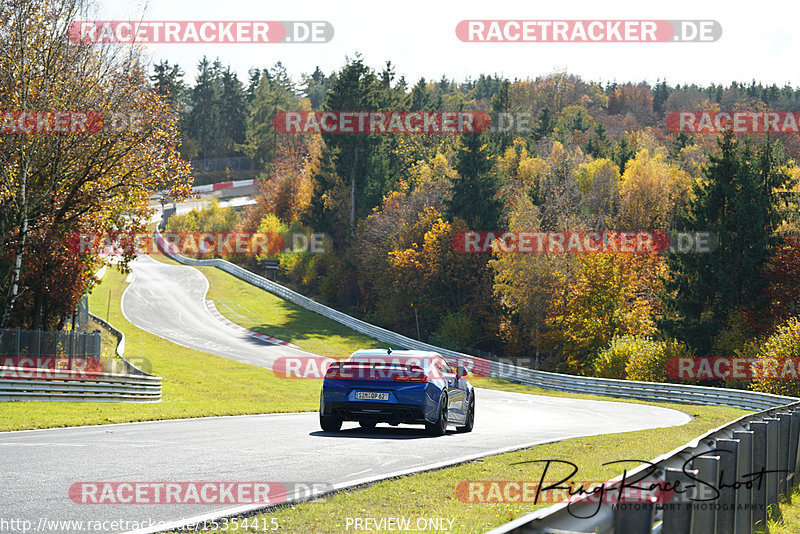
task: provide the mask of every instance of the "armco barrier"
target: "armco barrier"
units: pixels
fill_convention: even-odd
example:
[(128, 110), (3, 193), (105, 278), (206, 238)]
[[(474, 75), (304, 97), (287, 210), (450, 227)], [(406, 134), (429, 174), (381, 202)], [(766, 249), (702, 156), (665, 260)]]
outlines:
[[(0, 378), (0, 401), (31, 401), (106, 402), (136, 402), (143, 403), (160, 402), (162, 393), (162, 378), (150, 375), (135, 366), (124, 358), (124, 335), (104, 320), (92, 315), (93, 319), (109, 329), (118, 339), (116, 351), (120, 359), (106, 360), (104, 364), (106, 372), (88, 375), (72, 371), (60, 371), (49, 374), (34, 369), (11, 367), (0, 367), (0, 372), (16, 378)], [(122, 369), (118, 369), (116, 362), (122, 362)], [(34, 376), (38, 378), (25, 378)]]
[[(73, 371), (59, 371), (50, 378), (17, 378), (0, 378), (0, 401), (58, 401), (81, 402), (161, 402), (161, 377), (108, 373), (104, 373), (88, 378)], [(10, 367), (0, 367), (0, 372), (20, 377), (31, 376), (39, 370)], [(64, 376), (75, 373), (75, 377)]]

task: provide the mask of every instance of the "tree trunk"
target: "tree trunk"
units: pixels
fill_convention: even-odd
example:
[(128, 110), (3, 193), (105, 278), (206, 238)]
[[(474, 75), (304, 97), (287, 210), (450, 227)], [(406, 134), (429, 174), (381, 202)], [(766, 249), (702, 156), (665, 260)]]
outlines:
[(27, 168), (23, 168), (23, 173), (21, 182), (20, 193), (22, 220), (20, 227), (18, 244), (16, 248), (11, 276), (9, 293), (2, 319), (0, 322), (0, 328), (7, 328), (10, 320), (13, 309), (19, 293), (19, 284), (22, 262), (25, 250), (25, 245), (28, 229), (28, 207), (26, 186), (27, 176)]
[(350, 217), (349, 219), (351, 238), (354, 238), (355, 226), (356, 200), (355, 195), (356, 186), (355, 185), (355, 175), (358, 162), (358, 146), (354, 150), (354, 162), (351, 169), (350, 212)]

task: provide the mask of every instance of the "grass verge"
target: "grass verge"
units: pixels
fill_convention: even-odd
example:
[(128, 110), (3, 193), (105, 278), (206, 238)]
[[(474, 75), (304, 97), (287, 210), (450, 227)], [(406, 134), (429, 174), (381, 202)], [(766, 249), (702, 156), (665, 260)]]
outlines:
[(795, 534), (800, 531), (800, 488), (796, 488), (791, 493), (789, 498), (781, 498), (777, 508), (771, 510), (771, 518), (767, 523), (767, 528), (760, 531), (766, 534)]

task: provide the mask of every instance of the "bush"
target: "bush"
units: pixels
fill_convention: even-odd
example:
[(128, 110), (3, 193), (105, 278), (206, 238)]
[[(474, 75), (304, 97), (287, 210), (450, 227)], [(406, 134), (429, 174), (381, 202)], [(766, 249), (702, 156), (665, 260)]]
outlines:
[[(738, 358), (758, 358), (761, 345), (758, 340), (750, 340), (743, 343), (741, 347), (733, 350), (733, 357)], [(737, 389), (747, 389), (753, 384), (752, 380), (742, 379), (728, 379), (724, 381), (724, 385), (726, 388)]]
[(638, 372), (637, 376), (648, 377), (646, 378), (631, 378), (629, 374), (629, 379), (634, 380), (640, 380), (660, 382), (679, 382), (683, 384), (698, 383), (696, 381), (670, 379), (667, 369), (670, 361), (679, 358), (694, 358), (696, 355), (693, 349), (680, 341), (674, 340), (667, 340), (659, 343), (661, 347), (661, 354), (655, 354), (649, 362), (650, 367), (644, 367), (644, 371)]
[(462, 351), (471, 349), (476, 341), (475, 334), (478, 330), (476, 325), (469, 316), (462, 312), (455, 312), (449, 314), (444, 317), (439, 327), (430, 337), (430, 341), (432, 344), (453, 350)]
[(343, 259), (331, 253), (326, 254), (326, 270), (319, 282), (319, 292), (328, 302), (335, 303), (341, 303), (344, 296), (343, 291), (347, 282), (346, 277), (346, 267)]
[(627, 335), (615, 337), (607, 348), (599, 352), (593, 363), (594, 367), (594, 375), (598, 377), (622, 379), (627, 379), (627, 368), (629, 361), (641, 358), (643, 354), (655, 350), (656, 343), (648, 338), (643, 336)]
[(683, 343), (674, 340), (662, 341), (656, 341), (644, 336), (627, 335), (614, 338), (608, 348), (601, 351), (594, 360), (594, 366), (595, 376), (601, 377), (653, 382), (672, 382), (667, 372), (667, 363), (674, 358), (694, 357), (693, 351)]
[(711, 352), (711, 356), (722, 357), (729, 357), (741, 350), (753, 337), (753, 331), (749, 326), (745, 315), (742, 310), (733, 310), (729, 313), (726, 324), (713, 341)]
[[(779, 327), (774, 334), (767, 339), (761, 347), (758, 353), (758, 364), (761, 369), (768, 368), (765, 363), (779, 359), (800, 358), (800, 317), (794, 317)], [(751, 389), (759, 391), (781, 395), (800, 396), (800, 380), (788, 378), (780, 379), (771, 379), (767, 377), (754, 379)], [(777, 369), (780, 374), (782, 363)]]

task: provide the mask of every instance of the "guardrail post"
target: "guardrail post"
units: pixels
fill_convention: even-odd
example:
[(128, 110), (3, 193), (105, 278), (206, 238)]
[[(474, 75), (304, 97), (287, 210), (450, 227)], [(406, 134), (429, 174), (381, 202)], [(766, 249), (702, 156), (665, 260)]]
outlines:
[(633, 502), (631, 503), (620, 503), (614, 513), (614, 532), (637, 534), (651, 534), (655, 504), (648, 502)]
[(40, 328), (36, 330), (35, 339), (35, 350), (31, 352), (38, 357), (41, 356), (41, 336), (42, 332), (41, 328)]
[[(692, 504), (694, 508), (692, 516), (692, 527), (691, 532), (695, 533), (710, 534), (717, 534), (716, 525), (716, 499), (714, 499), (709, 488), (704, 485), (697, 485), (695, 488), (695, 502)], [(692, 464), (692, 468), (698, 471), (698, 480), (705, 481), (715, 484), (719, 476), (719, 456), (699, 456), (694, 458)], [(727, 534), (720, 531), (719, 534)]]
[(790, 436), (788, 456), (788, 464), (787, 469), (790, 471), (789, 476), (791, 477), (788, 494), (791, 494), (792, 488), (796, 485), (797, 481), (796, 471), (798, 467), (797, 459), (798, 447), (800, 444), (800, 412), (796, 411), (791, 411)]
[[(766, 469), (767, 461), (767, 423), (763, 421), (754, 421), (749, 424), (750, 430), (754, 433), (753, 442), (752, 473), (756, 473)], [(759, 524), (763, 527), (766, 527), (768, 502), (767, 499), (767, 488), (766, 480), (753, 480), (753, 502), (752, 517), (753, 525)]]
[(739, 440), (739, 444), (737, 460), (737, 472), (738, 480), (741, 484), (737, 492), (736, 500), (737, 504), (735, 528), (735, 534), (752, 534), (753, 514), (752, 510), (754, 503), (752, 482), (748, 488), (749, 480), (745, 480), (746, 476), (753, 472), (753, 431), (733, 431), (733, 438)]
[[(779, 434), (779, 419), (772, 417), (766, 417), (762, 420), (767, 423), (767, 436), (766, 459), (765, 467), (767, 472), (766, 477), (766, 492), (767, 508), (776, 505), (778, 501), (779, 491), (779, 477), (777, 472), (779, 461), (778, 462)], [(760, 468), (760, 466), (755, 467)]]
[(93, 337), (94, 345), (91, 353), (95, 356), (100, 356), (102, 348), (101, 335), (100, 331), (93, 332)]
[[(798, 431), (797, 446), (796, 451), (792, 452), (790, 450), (790, 454), (794, 454), (794, 461), (795, 459), (794, 468), (794, 477), (795, 485), (800, 484), (800, 420), (798, 423)], [(800, 411), (794, 413), (800, 418)]]
[(778, 454), (778, 465), (779, 495), (788, 495), (790, 489), (787, 478), (789, 473), (789, 461), (788, 457), (789, 453), (791, 432), (791, 413), (782, 412), (774, 415), (779, 420), (778, 427), (779, 431)]
[(738, 457), (739, 441), (730, 439), (716, 439), (716, 451), (720, 458), (718, 483), (720, 493), (718, 501), (720, 506), (717, 512), (717, 532), (724, 533), (735, 533), (736, 507), (736, 492), (735, 485), (740, 475), (738, 471)]
[(695, 493), (695, 488), (691, 487), (697, 483), (689, 475), (695, 477), (699, 475), (697, 470), (669, 468), (665, 468), (665, 481), (676, 490), (670, 502), (664, 503), (662, 529), (660, 534), (685, 534), (691, 532), (693, 509), (693, 497)]

